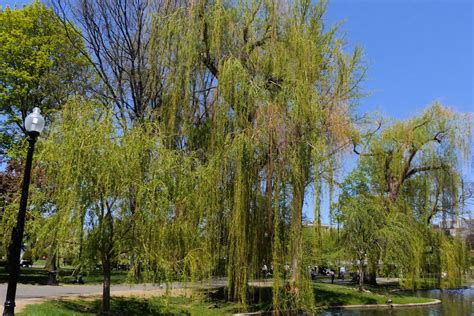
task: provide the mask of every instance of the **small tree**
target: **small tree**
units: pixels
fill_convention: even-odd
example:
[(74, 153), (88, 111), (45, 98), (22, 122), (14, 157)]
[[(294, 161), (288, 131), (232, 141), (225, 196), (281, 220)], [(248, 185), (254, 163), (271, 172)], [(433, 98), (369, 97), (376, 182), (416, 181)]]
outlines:
[(374, 248), (381, 249), (383, 239), (380, 233), (380, 229), (385, 223), (385, 216), (382, 211), (382, 207), (375, 197), (371, 193), (366, 176), (361, 170), (355, 170), (345, 181), (342, 194), (339, 200), (338, 216), (343, 226), (342, 243), (348, 254), (357, 261), (359, 276), (359, 290), (363, 292), (364, 286), (364, 274), (365, 270), (364, 265), (368, 256)]
[(118, 252), (115, 232), (123, 214), (120, 207), (121, 198), (125, 191), (125, 185), (123, 155), (113, 123), (110, 112), (102, 111), (96, 102), (77, 99), (68, 103), (53, 125), (40, 153), (38, 158), (47, 172), (48, 186), (37, 198), (37, 206), (44, 205), (45, 200), (51, 201), (49, 214), (45, 219), (45, 227), (49, 232), (43, 235), (54, 235), (56, 245), (73, 236), (84, 229), (90, 251), (86, 254), (100, 260), (104, 277), (103, 288), (102, 311), (108, 312), (110, 307), (110, 288), (112, 264)]

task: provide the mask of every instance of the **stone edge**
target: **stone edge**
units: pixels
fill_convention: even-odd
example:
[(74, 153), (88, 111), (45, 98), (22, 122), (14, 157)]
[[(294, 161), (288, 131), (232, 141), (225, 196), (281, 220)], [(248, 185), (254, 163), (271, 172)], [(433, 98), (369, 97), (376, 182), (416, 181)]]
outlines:
[[(396, 304), (382, 304), (360, 305), (344, 305), (334, 306), (322, 307), (321, 310), (354, 309), (371, 309), (382, 308), (387, 309), (392, 308), (415, 307), (420, 307), (432, 305), (436, 305), (441, 303), (442, 300), (434, 299), (430, 302), (418, 303)], [(259, 315), (264, 312), (252, 312), (250, 313), (238, 313), (232, 315), (234, 316), (257, 315)], [(265, 313), (272, 313), (272, 311), (265, 311)]]

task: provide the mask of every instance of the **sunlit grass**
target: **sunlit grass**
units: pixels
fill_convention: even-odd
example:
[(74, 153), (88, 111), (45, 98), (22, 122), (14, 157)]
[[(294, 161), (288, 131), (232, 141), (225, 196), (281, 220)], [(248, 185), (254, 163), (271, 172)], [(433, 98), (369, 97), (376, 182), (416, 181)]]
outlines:
[[(132, 297), (127, 298), (119, 297), (112, 298), (111, 307), (113, 313), (119, 315), (152, 315), (175, 314), (200, 315), (223, 315), (235, 313), (242, 310), (241, 305), (227, 302), (218, 294), (208, 296), (204, 294), (194, 298), (186, 297), (152, 297), (148, 299)], [(386, 304), (389, 300), (394, 304), (421, 303), (433, 301), (428, 298), (414, 297), (404, 294), (389, 292), (389, 288), (372, 288), (370, 292), (359, 292), (356, 287), (344, 285), (318, 283), (314, 285), (316, 306), (320, 308), (343, 305), (361, 305)], [(96, 298), (91, 300), (56, 300), (34, 305), (29, 305), (20, 315), (28, 316), (33, 315), (37, 316), (56, 315), (96, 315), (100, 308), (100, 299)], [(271, 310), (271, 288), (259, 288), (260, 296), (266, 301), (251, 305), (247, 308), (252, 311), (265, 310)]]

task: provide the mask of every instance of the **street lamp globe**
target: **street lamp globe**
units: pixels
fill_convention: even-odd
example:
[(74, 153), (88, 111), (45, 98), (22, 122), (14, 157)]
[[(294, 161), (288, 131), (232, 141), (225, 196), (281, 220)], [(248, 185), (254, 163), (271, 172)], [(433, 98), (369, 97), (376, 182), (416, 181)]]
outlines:
[(30, 134), (40, 134), (44, 128), (45, 122), (40, 110), (37, 106), (33, 110), (33, 112), (28, 115), (25, 120), (25, 125), (26, 131)]

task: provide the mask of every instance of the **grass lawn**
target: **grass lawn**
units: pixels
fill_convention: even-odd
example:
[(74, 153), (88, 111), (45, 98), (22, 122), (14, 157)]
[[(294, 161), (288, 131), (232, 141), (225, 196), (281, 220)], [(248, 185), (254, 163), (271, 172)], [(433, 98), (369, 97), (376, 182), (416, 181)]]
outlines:
[(398, 293), (396, 292), (390, 292), (391, 287), (370, 287), (367, 289), (371, 292), (359, 292), (356, 287), (344, 285), (317, 283), (315, 287), (316, 306), (321, 307), (344, 305), (356, 305), (385, 304), (388, 300), (392, 300), (392, 303), (396, 304), (419, 303), (430, 302), (431, 300), (427, 298), (416, 297)]
[[(202, 300), (194, 300), (190, 298), (183, 297), (155, 298), (144, 299), (140, 298), (121, 298), (112, 298), (111, 303), (111, 309), (114, 315), (158, 315), (169, 314), (192, 315), (210, 315), (208, 316), (231, 314), (238, 311), (238, 306), (234, 304), (223, 303), (218, 305), (216, 303)], [(100, 300), (76, 300), (72, 301), (66, 300), (55, 300), (46, 302), (42, 304), (27, 306), (23, 312), (16, 314), (20, 316), (49, 316), (96, 315), (100, 307)]]
[[(145, 299), (141, 298), (129, 298), (117, 297), (112, 299), (111, 305), (114, 315), (152, 315), (175, 314), (200, 315), (224, 315), (239, 312), (242, 306), (224, 301), (218, 293), (210, 296), (202, 296), (194, 299), (186, 297), (157, 297)], [(429, 302), (431, 299), (415, 297), (389, 292), (389, 288), (380, 288), (374, 289), (370, 292), (358, 292), (355, 287), (342, 285), (318, 283), (314, 285), (316, 303), (318, 307), (324, 307), (340, 305), (379, 304), (385, 304), (389, 299), (396, 304)], [(93, 300), (57, 300), (35, 305), (30, 305), (20, 314), (25, 316), (36, 315), (40, 316), (45, 315), (95, 315), (99, 311), (100, 303), (99, 299)], [(270, 310), (271, 288), (258, 289), (259, 297), (267, 298), (266, 302), (249, 306), (249, 311)]]
[[(102, 271), (96, 270), (83, 275), (83, 280), (85, 284), (89, 284), (102, 283), (103, 279)], [(111, 284), (119, 284), (127, 282), (128, 271), (119, 270), (121, 271), (112, 270), (111, 275)], [(69, 271), (65, 270), (58, 279), (60, 283), (64, 283), (69, 284), (73, 283), (75, 277), (71, 276), (72, 270)]]

